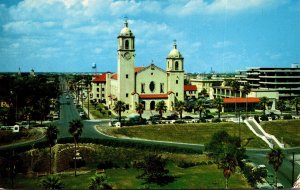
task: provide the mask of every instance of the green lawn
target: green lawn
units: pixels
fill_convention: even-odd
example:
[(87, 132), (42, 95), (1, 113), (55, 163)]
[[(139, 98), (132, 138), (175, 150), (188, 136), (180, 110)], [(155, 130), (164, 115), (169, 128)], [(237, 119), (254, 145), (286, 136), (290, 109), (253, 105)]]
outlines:
[[(213, 134), (219, 130), (223, 130), (227, 131), (231, 135), (239, 135), (239, 125), (235, 123), (231, 122), (223, 122), (221, 123), (207, 123), (185, 124), (174, 124), (162, 125), (140, 126), (136, 126), (117, 128), (105, 128), (104, 132), (114, 136), (118, 136), (135, 137), (154, 140), (170, 141), (179, 142), (200, 144), (204, 144), (208, 142)], [(247, 146), (247, 147), (260, 148), (267, 148), (267, 146), (262, 140), (258, 138), (248, 129), (246, 125), (240, 123), (241, 133), (241, 138), (245, 144), (248, 138), (253, 138)], [(103, 131), (103, 127), (98, 127), (98, 129)]]
[[(142, 180), (135, 178), (142, 172), (134, 168), (124, 169), (125, 168), (109, 169), (105, 171), (108, 178), (108, 183), (115, 189), (139, 189), (147, 187), (159, 189), (192, 189), (215, 188), (225, 188), (225, 181), (222, 172), (222, 170), (218, 169), (216, 165), (204, 165), (196, 166), (184, 169), (177, 166), (173, 163), (167, 164), (171, 175), (175, 177), (174, 181), (164, 186), (160, 186), (153, 184), (143, 184)], [(73, 172), (65, 174), (58, 174), (64, 184), (65, 189), (88, 189), (89, 182), (89, 178), (95, 174), (95, 170), (91, 170), (74, 177)], [(39, 182), (43, 177), (28, 178), (19, 176), (15, 181), (15, 187), (22, 189), (42, 189), (39, 186)], [(237, 173), (230, 177), (229, 182), (229, 188), (250, 188), (245, 178), (241, 174)]]
[[(113, 118), (115, 117), (111, 111), (111, 115), (108, 114), (108, 111), (110, 110), (105, 110), (105, 106), (103, 104), (99, 103), (97, 103), (96, 107), (90, 103), (89, 107), (90, 113), (95, 119), (106, 118)], [(87, 108), (88, 108), (88, 104), (87, 100), (85, 101), (84, 102), (84, 107)], [(99, 107), (102, 111), (100, 113), (99, 109)]]
[(298, 119), (294, 120), (279, 120), (264, 122), (261, 123), (261, 125), (266, 132), (271, 134), (275, 136), (280, 142), (282, 137), (283, 139), (283, 141), (287, 148), (288, 147), (300, 147), (300, 120)]

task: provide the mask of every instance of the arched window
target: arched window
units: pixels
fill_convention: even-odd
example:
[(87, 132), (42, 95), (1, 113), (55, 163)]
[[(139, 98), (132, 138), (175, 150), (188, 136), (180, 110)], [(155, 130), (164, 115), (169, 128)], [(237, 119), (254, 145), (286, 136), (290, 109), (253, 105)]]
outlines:
[(154, 110), (155, 108), (155, 101), (151, 101), (150, 104), (150, 110)]
[(125, 40), (125, 49), (129, 49), (129, 40)]
[(178, 70), (179, 65), (177, 60), (175, 63), (175, 70)]
[(151, 92), (154, 92), (155, 86), (155, 84), (152, 80), (149, 85), (149, 88)]

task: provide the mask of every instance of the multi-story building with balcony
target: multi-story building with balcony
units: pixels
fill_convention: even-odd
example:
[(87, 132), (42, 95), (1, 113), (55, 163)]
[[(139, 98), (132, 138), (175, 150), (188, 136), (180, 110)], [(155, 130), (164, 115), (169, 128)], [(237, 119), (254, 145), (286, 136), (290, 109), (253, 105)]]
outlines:
[(291, 68), (253, 68), (242, 71), (237, 76), (241, 84), (248, 82), (251, 86), (253, 92), (257, 91), (261, 91), (278, 92), (278, 99), (289, 100), (295, 97), (300, 96), (300, 69), (297, 64), (293, 64)]

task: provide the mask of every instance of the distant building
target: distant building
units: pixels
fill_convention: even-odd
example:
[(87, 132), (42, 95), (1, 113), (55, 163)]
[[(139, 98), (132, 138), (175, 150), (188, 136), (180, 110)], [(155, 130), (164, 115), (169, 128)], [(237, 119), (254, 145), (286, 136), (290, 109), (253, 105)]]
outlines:
[(185, 99), (192, 98), (196, 98), (196, 99), (198, 98), (198, 94), (199, 94), (197, 90), (197, 86), (195, 85), (184, 85), (184, 97)]
[(237, 77), (242, 84), (248, 82), (251, 86), (253, 92), (274, 92), (278, 93), (278, 99), (289, 100), (294, 98), (300, 96), (300, 69), (297, 64), (293, 64), (291, 68), (253, 68), (241, 71)]

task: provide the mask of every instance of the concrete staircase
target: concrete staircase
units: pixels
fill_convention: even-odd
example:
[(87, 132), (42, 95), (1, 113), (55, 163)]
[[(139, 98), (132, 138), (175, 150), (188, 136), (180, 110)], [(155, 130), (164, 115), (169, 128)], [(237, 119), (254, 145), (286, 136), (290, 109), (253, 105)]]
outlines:
[(244, 122), (253, 133), (260, 138), (265, 142), (267, 143), (270, 148), (274, 148), (274, 146), (276, 146), (280, 148), (284, 148), (284, 144), (280, 143), (277, 138), (273, 135), (271, 135), (265, 132), (263, 129), (257, 122), (253, 117), (249, 117), (248, 119), (244, 120)]

